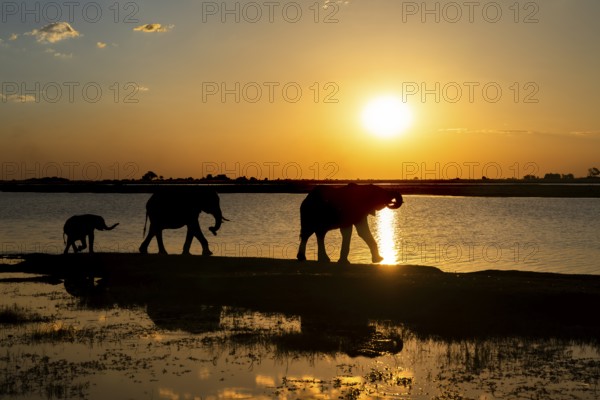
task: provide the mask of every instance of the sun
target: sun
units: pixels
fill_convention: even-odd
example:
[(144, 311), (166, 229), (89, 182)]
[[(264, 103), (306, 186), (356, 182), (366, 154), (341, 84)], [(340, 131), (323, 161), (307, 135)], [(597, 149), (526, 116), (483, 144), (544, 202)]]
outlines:
[(370, 133), (379, 137), (393, 137), (405, 131), (412, 124), (412, 113), (408, 105), (404, 103), (397, 97), (393, 95), (388, 95), (375, 98), (369, 101), (362, 111), (362, 124)]

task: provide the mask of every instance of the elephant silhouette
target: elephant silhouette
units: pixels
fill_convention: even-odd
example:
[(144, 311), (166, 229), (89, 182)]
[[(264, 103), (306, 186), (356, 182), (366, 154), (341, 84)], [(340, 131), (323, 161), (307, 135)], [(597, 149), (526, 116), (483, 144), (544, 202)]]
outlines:
[[(85, 214), (83, 215), (76, 215), (69, 218), (65, 223), (63, 230), (63, 239), (66, 245), (64, 252), (64, 255), (68, 253), (70, 247), (72, 247), (74, 252), (76, 253), (87, 248), (86, 235), (89, 239), (89, 252), (93, 254), (94, 236), (94, 230), (101, 230), (101, 231), (114, 229), (120, 223), (116, 223), (109, 227), (101, 216), (90, 214)], [(81, 241), (81, 246), (76, 246), (75, 241)]]
[(205, 212), (212, 215), (215, 219), (215, 226), (208, 228), (215, 236), (223, 221), (229, 221), (222, 216), (219, 196), (214, 190), (188, 191), (170, 190), (172, 191), (157, 192), (151, 196), (146, 205), (146, 219), (144, 229), (145, 236), (147, 220), (150, 219), (150, 226), (146, 237), (139, 249), (140, 253), (146, 254), (151, 240), (156, 237), (160, 254), (167, 254), (163, 242), (162, 233), (163, 229), (178, 229), (187, 225), (187, 232), (182, 254), (189, 254), (190, 249), (193, 238), (197, 238), (202, 247), (202, 255), (208, 256), (212, 254), (209, 248), (208, 242), (201, 231), (198, 219), (201, 212)]
[(339, 262), (347, 264), (353, 225), (355, 226), (358, 234), (368, 246), (374, 263), (384, 260), (379, 253), (377, 244), (370, 231), (368, 224), (367, 216), (386, 207), (393, 209), (399, 208), (403, 202), (402, 196), (398, 192), (390, 191), (374, 185), (359, 185), (352, 183), (342, 187), (316, 186), (303, 201), (300, 208), (301, 222), (300, 244), (297, 257), (301, 261), (307, 260), (305, 254), (307, 241), (312, 234), (316, 233), (318, 249), (318, 261), (330, 261), (325, 249), (325, 236), (328, 231), (339, 228), (342, 236), (342, 243)]

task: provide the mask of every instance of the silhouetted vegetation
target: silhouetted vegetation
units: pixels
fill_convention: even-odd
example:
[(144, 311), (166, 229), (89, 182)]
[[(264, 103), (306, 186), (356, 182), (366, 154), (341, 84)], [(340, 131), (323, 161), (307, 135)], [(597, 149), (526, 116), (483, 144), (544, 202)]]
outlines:
[[(83, 193), (153, 193), (161, 186), (196, 185), (200, 188), (204, 185), (217, 186), (218, 193), (309, 193), (316, 185), (345, 185), (349, 183), (384, 185), (388, 188), (405, 194), (457, 196), (516, 197), (600, 197), (600, 186), (596, 185), (600, 178), (600, 171), (596, 168), (589, 168), (587, 177), (577, 177), (571, 173), (547, 173), (542, 176), (527, 174), (520, 179), (514, 178), (506, 178), (498, 179), (485, 176), (480, 179), (395, 179), (275, 179), (240, 176), (231, 177), (226, 174), (210, 175), (200, 178), (166, 178), (148, 170), (140, 179), (110, 179), (93, 181), (79, 180), (71, 180), (57, 177), (37, 178), (20, 180), (0, 181), (0, 191), (10, 192)], [(550, 182), (554, 185), (539, 185)]]
[(557, 173), (546, 173), (544, 177), (545, 180), (556, 180), (561, 179), (561, 174)]
[(148, 171), (143, 175), (141, 179), (144, 181), (151, 181), (158, 178), (158, 175), (152, 171)]
[(23, 324), (34, 322), (42, 322), (47, 321), (47, 319), (25, 308), (19, 306), (15, 304), (11, 306), (4, 306), (0, 307), (0, 324), (8, 324), (12, 325)]

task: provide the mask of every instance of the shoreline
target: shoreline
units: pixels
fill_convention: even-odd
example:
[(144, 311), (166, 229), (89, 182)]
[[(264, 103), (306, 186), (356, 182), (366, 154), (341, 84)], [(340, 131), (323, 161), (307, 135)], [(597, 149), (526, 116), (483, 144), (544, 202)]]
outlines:
[(380, 180), (301, 181), (257, 181), (253, 183), (242, 183), (231, 181), (185, 181), (167, 182), (113, 181), (91, 182), (86, 181), (48, 182), (44, 180), (0, 182), (0, 192), (74, 193), (152, 193), (159, 189), (192, 188), (210, 187), (221, 193), (307, 193), (317, 185), (345, 185), (351, 182), (359, 184), (373, 184), (380, 185), (392, 190), (396, 190), (405, 195), (464, 196), (487, 197), (546, 197), (569, 198), (600, 198), (600, 182), (596, 180), (581, 179), (570, 181), (547, 181), (541, 180), (533, 182), (510, 180), (426, 181)]
[[(465, 272), (445, 271), (435, 266), (412, 264), (388, 264), (356, 263), (340, 264), (334, 261), (328, 262), (321, 262), (314, 260), (299, 261), (295, 259), (283, 259), (271, 257), (249, 257), (189, 254), (191, 255), (147, 253), (103, 252), (90, 253), (86, 251), (79, 253), (42, 253), (38, 252), (26, 253), (12, 253), (0, 254), (0, 273), (16, 272), (64, 276), (77, 271), (76, 262), (89, 262), (88, 266), (103, 267), (98, 272), (105, 268), (109, 272), (124, 263), (132, 263), (129, 272), (140, 272), (142, 263), (147, 273), (160, 273), (159, 267), (169, 260), (174, 262), (184, 270), (195, 266), (204, 268), (201, 272), (221, 273), (225, 274), (246, 271), (257, 273), (297, 274), (303, 272), (314, 274), (325, 273), (337, 274), (368, 273), (387, 269), (389, 273), (424, 273), (441, 275), (463, 276), (490, 275), (538, 278), (596, 279), (600, 282), (600, 274), (567, 273), (542, 271), (486, 269)], [(57, 261), (65, 262), (62, 267), (44, 265)], [(17, 271), (7, 270), (15, 266), (20, 266)], [(111, 267), (108, 262), (115, 262), (115, 266)]]
[(182, 304), (194, 305), (230, 306), (270, 313), (298, 315), (307, 320), (314, 319), (388, 320), (405, 325), (424, 337), (438, 336), (453, 340), (474, 337), (524, 336), (545, 338), (550, 337), (596, 342), (600, 336), (600, 321), (595, 316), (600, 305), (600, 276), (493, 270), (465, 273), (446, 273), (434, 267), (411, 265), (390, 266), (363, 264), (342, 265), (312, 261), (302, 262), (279, 259), (97, 253), (61, 255), (35, 254), (19, 255), (24, 261), (18, 264), (0, 266), (0, 272), (43, 275), (29, 278), (78, 287), (79, 293), (94, 289), (94, 278), (100, 278), (117, 303), (145, 305), (159, 303), (162, 308), (177, 313)]

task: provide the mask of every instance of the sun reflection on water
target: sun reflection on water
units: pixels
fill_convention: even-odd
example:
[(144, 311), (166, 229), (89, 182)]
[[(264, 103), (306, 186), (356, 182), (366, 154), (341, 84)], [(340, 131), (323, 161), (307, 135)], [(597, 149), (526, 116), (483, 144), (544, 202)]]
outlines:
[(381, 264), (398, 264), (398, 253), (396, 247), (396, 240), (397, 240), (394, 227), (394, 210), (385, 208), (377, 212), (376, 219), (376, 239), (378, 243), (381, 256), (384, 258)]

